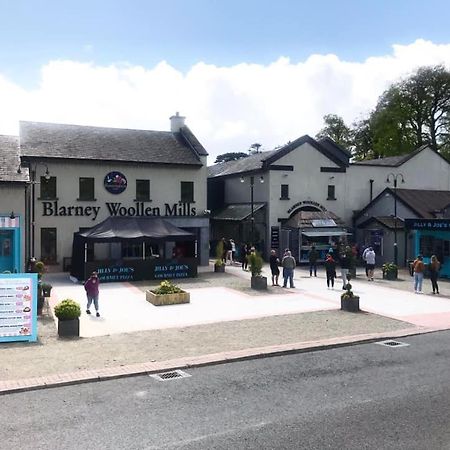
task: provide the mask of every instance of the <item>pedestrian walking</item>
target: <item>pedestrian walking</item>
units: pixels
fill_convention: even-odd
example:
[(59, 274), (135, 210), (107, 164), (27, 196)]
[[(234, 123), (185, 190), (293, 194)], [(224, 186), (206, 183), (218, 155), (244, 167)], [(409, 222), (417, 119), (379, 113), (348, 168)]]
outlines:
[(296, 266), (296, 262), (294, 257), (292, 257), (291, 252), (287, 251), (285, 256), (284, 256), (282, 260), (283, 274), (284, 280), (283, 287), (286, 288), (288, 280), (289, 280), (290, 288), (294, 288), (295, 287), (293, 282), (294, 270)]
[(340, 260), (341, 276), (343, 284), (343, 288), (345, 291), (347, 283), (349, 282), (348, 277), (349, 272), (350, 268), (350, 264), (351, 262), (349, 256), (345, 253), (341, 253), (340, 256)]
[(225, 256), (225, 265), (228, 261), (232, 266), (232, 247), (231, 240), (225, 240), (224, 244)]
[(236, 250), (236, 245), (233, 239), (230, 239), (231, 253), (231, 258), (233, 264), (235, 260)]
[(423, 258), (422, 255), (418, 255), (416, 259), (413, 263), (414, 285), (414, 289), (415, 293), (422, 293), (422, 286), (424, 274), (425, 266), (423, 262)]
[(248, 244), (246, 244), (244, 243), (241, 248), (241, 264), (242, 270), (246, 271), (248, 266), (248, 262), (249, 248)]
[(314, 271), (314, 277), (317, 277), (317, 261), (319, 258), (319, 254), (314, 245), (312, 245), (308, 255), (310, 276), (311, 277)]
[(432, 255), (431, 258), (430, 262), (429, 267), (430, 278), (432, 285), (433, 294), (439, 294), (439, 289), (437, 281), (438, 280), (439, 272), (441, 266), (440, 262), (436, 256), (437, 255)]
[(369, 246), (365, 248), (362, 254), (362, 258), (364, 262), (365, 268), (366, 277), (368, 278), (369, 277), (367, 264), (366, 257), (367, 253), (369, 250), (370, 246)]
[(98, 300), (99, 296), (99, 282), (98, 275), (95, 270), (84, 284), (84, 287), (86, 291), (87, 297), (87, 306), (86, 313), (91, 315), (90, 307), (93, 301), (96, 312), (96, 317), (100, 317)]
[(372, 247), (369, 247), (367, 252), (366, 253), (365, 257), (367, 273), (367, 278), (370, 282), (374, 280), (374, 272), (376, 260), (376, 255)]
[(327, 286), (329, 290), (330, 286), (330, 284), (332, 289), (334, 289), (334, 280), (336, 276), (336, 262), (333, 258), (331, 254), (327, 254), (325, 262), (326, 277), (327, 281)]
[(279, 286), (278, 281), (280, 271), (279, 270), (279, 265), (280, 261), (274, 249), (272, 249), (269, 261), (272, 277), (272, 286)]

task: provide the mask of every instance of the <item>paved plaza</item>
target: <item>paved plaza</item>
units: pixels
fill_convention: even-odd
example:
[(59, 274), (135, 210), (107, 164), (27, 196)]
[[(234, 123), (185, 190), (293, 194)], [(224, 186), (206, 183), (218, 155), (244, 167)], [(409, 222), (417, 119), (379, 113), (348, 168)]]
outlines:
[[(93, 381), (233, 360), (266, 356), (294, 351), (304, 351), (354, 343), (399, 337), (450, 328), (450, 283), (441, 280), (440, 297), (429, 294), (429, 279), (424, 282), (424, 295), (412, 293), (412, 279), (406, 271), (401, 272), (397, 281), (387, 281), (377, 277), (374, 282), (366, 281), (362, 270), (352, 282), (354, 293), (360, 296), (361, 314), (340, 312), (341, 281), (337, 278), (334, 290), (327, 289), (324, 273), (319, 270), (318, 277), (311, 277), (303, 267), (295, 270), (295, 289), (269, 286), (267, 291), (259, 292), (250, 289), (250, 272), (245, 272), (238, 266), (227, 266), (225, 274), (214, 274), (211, 266), (201, 268), (199, 278), (180, 281), (179, 285), (191, 293), (191, 304), (155, 307), (145, 300), (145, 289), (157, 287), (157, 283), (146, 282), (126, 283), (103, 283), (100, 292), (100, 318), (85, 313), (85, 293), (82, 285), (71, 282), (66, 274), (47, 274), (45, 279), (53, 284), (52, 297), (38, 323), (39, 342), (35, 343), (6, 343), (0, 345), (0, 393), (40, 388), (47, 386)], [(71, 298), (79, 302), (82, 310), (80, 339), (58, 339), (52, 307), (63, 298)], [(266, 266), (263, 274), (268, 275)]]

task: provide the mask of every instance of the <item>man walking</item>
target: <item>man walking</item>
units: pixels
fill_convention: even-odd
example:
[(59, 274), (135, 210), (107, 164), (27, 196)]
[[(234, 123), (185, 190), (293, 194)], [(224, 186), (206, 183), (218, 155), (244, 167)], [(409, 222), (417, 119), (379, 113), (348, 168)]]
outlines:
[(422, 293), (422, 286), (425, 268), (422, 255), (418, 255), (416, 259), (413, 264), (414, 282), (414, 289), (416, 294)]
[(292, 257), (291, 252), (287, 251), (285, 256), (283, 258), (282, 262), (283, 272), (284, 282), (283, 287), (286, 288), (288, 279), (290, 284), (290, 288), (294, 288), (295, 287), (293, 281), (294, 270), (296, 266), (296, 262), (294, 257)]
[(375, 267), (376, 257), (375, 253), (372, 247), (369, 247), (365, 257), (366, 265), (367, 277), (368, 281), (374, 281), (374, 271)]
[(100, 317), (99, 310), (99, 305), (98, 301), (99, 293), (99, 281), (97, 271), (93, 271), (89, 279), (84, 283), (84, 287), (86, 291), (87, 297), (87, 306), (86, 313), (91, 315), (90, 308), (93, 301), (96, 312), (96, 317)]

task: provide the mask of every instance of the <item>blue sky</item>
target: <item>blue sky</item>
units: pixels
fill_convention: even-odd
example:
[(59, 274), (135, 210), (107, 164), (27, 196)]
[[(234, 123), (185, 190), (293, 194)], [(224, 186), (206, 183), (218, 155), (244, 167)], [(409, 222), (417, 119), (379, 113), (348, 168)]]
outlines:
[(149, 67), (164, 59), (183, 72), (196, 62), (203, 61), (211, 64), (228, 66), (244, 62), (267, 64), (285, 55), (295, 61), (301, 60), (314, 53), (333, 53), (346, 60), (360, 61), (368, 57), (385, 53), (393, 43), (406, 44), (418, 38), (429, 39), (436, 43), (448, 42), (449, 36), (450, 1), (383, 0), (298, 1), (292, 0), (194, 0), (148, 1), (86, 0), (71, 1), (51, 0), (1, 0), (0, 55), (0, 67), (4, 73), (27, 84), (36, 82), (39, 67), (52, 59), (74, 59), (80, 61), (94, 61), (98, 64), (125, 62)]
[(323, 114), (338, 113), (349, 123), (365, 115), (375, 106), (378, 96), (393, 82), (424, 65), (445, 64), (450, 70), (450, 2), (443, 0), (418, 1), (414, 0), (323, 0), (319, 2), (298, 0), (167, 0), (163, 1), (111, 0), (0, 0), (0, 134), (16, 134), (19, 120), (34, 120), (130, 128), (165, 129), (169, 127), (168, 117), (178, 110), (187, 117), (187, 122), (212, 155), (227, 151), (243, 151), (254, 141), (261, 142), (266, 150), (306, 133), (313, 136), (321, 127)]

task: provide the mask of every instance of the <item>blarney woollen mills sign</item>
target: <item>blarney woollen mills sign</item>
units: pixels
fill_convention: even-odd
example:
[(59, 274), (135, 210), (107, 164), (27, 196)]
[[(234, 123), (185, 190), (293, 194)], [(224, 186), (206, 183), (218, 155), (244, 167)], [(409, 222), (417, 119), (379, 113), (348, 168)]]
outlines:
[[(144, 202), (137, 202), (132, 206), (127, 206), (119, 202), (106, 202), (105, 206), (110, 216), (127, 217), (173, 216), (196, 216), (196, 208), (191, 206), (191, 203), (186, 203), (180, 202), (171, 204), (165, 203), (163, 207), (154, 207), (146, 206)], [(96, 219), (103, 206), (85, 206), (63, 205), (56, 201), (42, 201), (42, 216), (47, 216), (55, 217), (59, 216), (86, 217), (91, 217), (92, 221)]]

